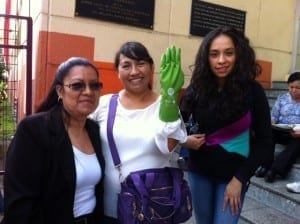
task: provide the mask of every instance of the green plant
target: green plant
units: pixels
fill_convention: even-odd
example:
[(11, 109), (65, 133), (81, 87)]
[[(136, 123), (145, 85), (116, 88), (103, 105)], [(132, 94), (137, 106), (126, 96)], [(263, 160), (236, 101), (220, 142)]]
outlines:
[(7, 99), (6, 99), (0, 103), (0, 140), (7, 140), (11, 138), (12, 135), (13, 137), (16, 127), (16, 123), (14, 118), (12, 105), (11, 105)]
[(0, 75), (0, 80), (3, 80), (4, 79), (3, 74), (8, 70), (4, 63), (2, 62), (0, 62), (0, 73), (1, 77)]
[(7, 99), (7, 77), (5, 76), (5, 72), (9, 71), (8, 70), (4, 63), (0, 63), (0, 103), (1, 103), (5, 100)]
[(0, 81), (0, 103), (7, 99), (7, 86), (6, 82), (2, 81)]

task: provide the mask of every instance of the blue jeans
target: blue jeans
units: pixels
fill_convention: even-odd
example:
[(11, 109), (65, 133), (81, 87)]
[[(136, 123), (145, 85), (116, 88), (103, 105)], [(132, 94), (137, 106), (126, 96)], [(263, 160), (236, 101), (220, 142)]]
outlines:
[(189, 156), (189, 149), (185, 147), (181, 147), (180, 151), (179, 156), (185, 158), (183, 159), (187, 159)]
[[(189, 183), (192, 195), (192, 199), (196, 224), (237, 224), (241, 213), (237, 215), (232, 216), (229, 205), (226, 206), (226, 210), (224, 212), (222, 209), (224, 194), (227, 184), (227, 182), (222, 181), (205, 176), (192, 172), (188, 172)], [(246, 191), (247, 191), (248, 187), (243, 187), (241, 195), (242, 204), (243, 204)]]

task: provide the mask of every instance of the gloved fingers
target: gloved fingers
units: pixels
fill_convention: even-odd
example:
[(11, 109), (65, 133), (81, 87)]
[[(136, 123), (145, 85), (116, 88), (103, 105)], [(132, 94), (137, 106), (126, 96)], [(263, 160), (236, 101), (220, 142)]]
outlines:
[(175, 61), (179, 64), (181, 64), (181, 48), (176, 48), (175, 59)]
[(175, 52), (176, 50), (174, 45), (169, 48), (170, 54), (170, 58), (171, 62), (170, 60), (171, 63), (176, 61), (174, 60), (175, 58)]
[(163, 88), (164, 87), (171, 86), (176, 89), (180, 88), (183, 84), (184, 83), (184, 79), (183, 74), (181, 68), (181, 49), (176, 47), (174, 45), (172, 46), (167, 48), (164, 54), (162, 55), (160, 67), (160, 80)]
[(171, 55), (170, 48), (167, 48), (165, 52), (162, 56), (161, 59), (160, 68), (163, 69), (169, 64), (171, 59)]
[(170, 63), (170, 62), (172, 59), (172, 53), (170, 48), (167, 48), (166, 53), (166, 63)]
[(181, 60), (181, 49), (176, 47), (173, 45), (167, 49), (169, 62), (174, 62), (172, 63), (180, 64)]
[(173, 44), (173, 46), (167, 48), (166, 52), (163, 55), (161, 59), (161, 65), (166, 66), (167, 63), (172, 63), (172, 62), (177, 64), (181, 62), (181, 50), (180, 48), (176, 48)]

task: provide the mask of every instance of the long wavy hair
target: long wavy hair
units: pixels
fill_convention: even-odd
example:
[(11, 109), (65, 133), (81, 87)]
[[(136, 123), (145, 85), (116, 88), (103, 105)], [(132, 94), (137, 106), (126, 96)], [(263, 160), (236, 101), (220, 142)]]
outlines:
[[(235, 117), (245, 111), (245, 107), (247, 103), (245, 100), (246, 95), (247, 95), (250, 83), (261, 73), (261, 67), (257, 63), (255, 57), (255, 53), (249, 42), (249, 39), (240, 31), (231, 27), (223, 26), (215, 29), (208, 33), (204, 38), (200, 46), (196, 56), (194, 65), (195, 65), (192, 76), (190, 86), (191, 91), (186, 96), (187, 103), (191, 105), (198, 99), (210, 109), (216, 111), (216, 115), (219, 119), (224, 120), (231, 117)], [(222, 91), (220, 95), (218, 80), (216, 76), (211, 70), (209, 62), (209, 51), (213, 40), (220, 35), (225, 35), (232, 39), (235, 49), (236, 57), (236, 61), (232, 71), (226, 78)]]

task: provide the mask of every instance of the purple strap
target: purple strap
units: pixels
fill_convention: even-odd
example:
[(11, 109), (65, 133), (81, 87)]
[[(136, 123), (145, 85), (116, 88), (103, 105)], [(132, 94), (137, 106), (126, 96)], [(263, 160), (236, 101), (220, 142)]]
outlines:
[(251, 112), (249, 111), (248, 113), (239, 120), (215, 132), (207, 136), (206, 137), (206, 145), (213, 145), (220, 144), (233, 138), (245, 131), (249, 128), (251, 121)]
[(112, 132), (114, 123), (117, 105), (118, 94), (113, 94), (110, 100), (108, 113), (107, 128), (107, 134), (108, 142), (110, 147), (113, 160), (116, 167), (119, 167), (121, 163), (119, 155), (117, 151), (116, 145), (114, 140)]

